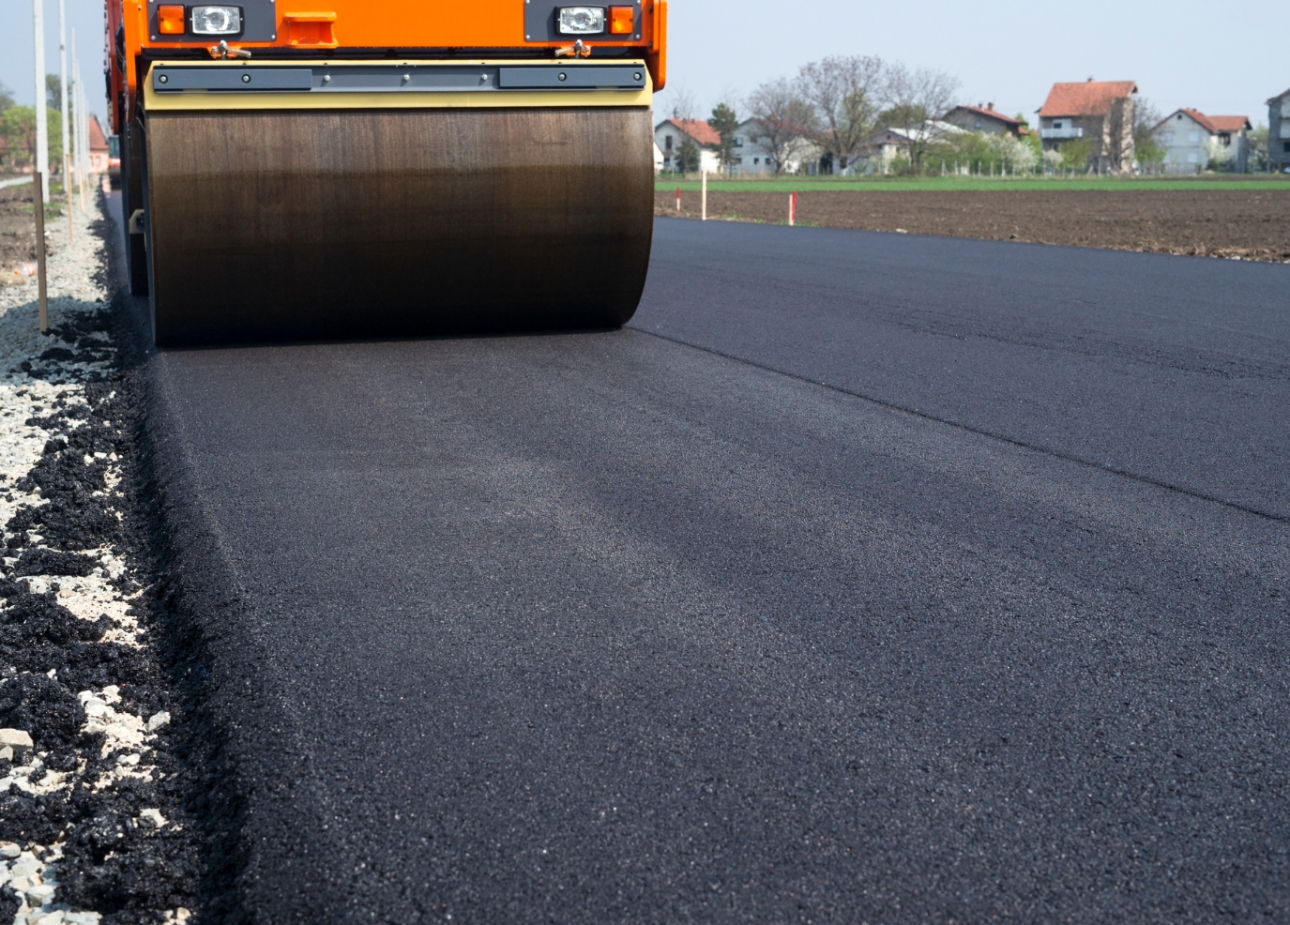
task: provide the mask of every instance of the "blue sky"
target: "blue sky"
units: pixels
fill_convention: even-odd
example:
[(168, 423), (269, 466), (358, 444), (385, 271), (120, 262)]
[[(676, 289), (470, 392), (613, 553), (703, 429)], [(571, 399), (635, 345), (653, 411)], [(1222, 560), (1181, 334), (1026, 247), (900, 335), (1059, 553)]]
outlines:
[[(1065, 4), (1028, 0), (885, 2), (858, 3), (853, 0), (671, 0), (670, 83), (692, 95), (705, 114), (723, 95), (737, 99), (767, 78), (792, 75), (800, 64), (830, 54), (868, 54), (948, 72), (960, 79), (962, 103), (994, 102), (1003, 112), (1032, 114), (1042, 104), (1051, 82), (1096, 79), (1136, 79), (1143, 94), (1165, 113), (1185, 105), (1216, 115), (1248, 115), (1256, 124), (1267, 120), (1266, 98), (1290, 88), (1290, 62), (1283, 50), (1290, 31), (1290, 5), (1226, 5), (1194, 2), (1094, 0)], [(0, 0), (0, 79), (23, 104), (33, 99), (32, 0)], [(77, 27), (80, 63), (88, 86), (100, 87), (103, 55), (103, 0), (66, 0), (69, 24)], [(57, 0), (45, 0), (48, 71), (57, 71)], [(102, 93), (91, 93), (91, 109), (104, 113)], [(660, 114), (671, 110), (666, 90), (655, 105)]]
[[(831, 54), (871, 54), (917, 67), (930, 67), (953, 74), (961, 83), (961, 103), (990, 103), (1012, 115), (1037, 111), (1054, 81), (1137, 80), (1141, 93), (1164, 113), (1190, 106), (1212, 115), (1248, 115), (1256, 124), (1267, 121), (1266, 99), (1290, 88), (1290, 59), (1284, 52), (1290, 33), (1290, 5), (1202, 4), (1193, 0), (1081, 0), (1077, 4), (1012, 0), (896, 2), (729, 0), (671, 0), (670, 85), (691, 93), (705, 114), (726, 91), (737, 97), (767, 78), (792, 75), (802, 63)], [(665, 90), (655, 106), (662, 113), (670, 111)]]

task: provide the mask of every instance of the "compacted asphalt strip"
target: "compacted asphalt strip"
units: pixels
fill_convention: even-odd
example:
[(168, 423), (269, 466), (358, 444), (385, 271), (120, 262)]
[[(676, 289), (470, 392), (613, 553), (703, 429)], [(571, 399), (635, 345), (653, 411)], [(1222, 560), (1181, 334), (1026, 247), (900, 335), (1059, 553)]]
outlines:
[(159, 352), (149, 359), (151, 435), (187, 611), (207, 638), (212, 710), (224, 727), (242, 835), (232, 899), (251, 920), (267, 922), (1284, 922), (1290, 915), (1290, 531), (1288, 267), (865, 233), (661, 220), (643, 308), (624, 332)]

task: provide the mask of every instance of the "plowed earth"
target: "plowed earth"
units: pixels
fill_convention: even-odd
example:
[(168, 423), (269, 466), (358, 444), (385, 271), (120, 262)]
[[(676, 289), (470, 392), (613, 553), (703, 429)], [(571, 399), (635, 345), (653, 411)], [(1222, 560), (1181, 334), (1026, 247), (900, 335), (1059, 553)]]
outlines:
[[(1000, 191), (933, 192), (817, 191), (799, 193), (797, 219), (799, 224), (889, 232), (1028, 242), (1282, 262), (1290, 261), (1290, 195), (1276, 191)], [(711, 191), (708, 200), (709, 218), (785, 224), (788, 217), (789, 195), (784, 193)], [(673, 191), (656, 192), (656, 215), (677, 216)], [(682, 217), (699, 217), (700, 193), (687, 191), (682, 198)]]
[(35, 238), (32, 188), (25, 186), (0, 188), (0, 286), (17, 281), (13, 272), (20, 264), (35, 260)]

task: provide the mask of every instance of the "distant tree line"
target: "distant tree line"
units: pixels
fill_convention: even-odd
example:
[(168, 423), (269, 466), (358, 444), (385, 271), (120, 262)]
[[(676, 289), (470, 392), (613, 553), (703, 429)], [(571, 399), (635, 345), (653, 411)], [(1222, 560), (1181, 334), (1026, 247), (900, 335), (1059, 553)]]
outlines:
[[(36, 107), (16, 105), (11, 91), (0, 83), (0, 170), (10, 171), (30, 168), (35, 156), (36, 144)], [(59, 172), (62, 155), (61, 114), (61, 85), (58, 75), (48, 75), (46, 79), (49, 151), (51, 163), (44, 168), (48, 171)]]
[[(715, 152), (728, 173), (738, 161), (735, 140), (737, 129), (748, 118), (760, 124), (757, 140), (775, 174), (782, 174), (808, 146), (838, 174), (869, 164), (885, 130), (899, 130), (904, 154), (882, 164), (883, 171), (899, 174), (966, 172), (981, 174), (1012, 174), (1084, 172), (1094, 152), (1094, 140), (1081, 137), (1065, 141), (1058, 150), (1044, 151), (1038, 131), (999, 135), (956, 130), (940, 120), (957, 105), (958, 80), (943, 72), (925, 68), (914, 69), (873, 56), (831, 56), (803, 65), (794, 77), (780, 77), (761, 84), (741, 101), (725, 98), (712, 111), (708, 122), (721, 138)], [(1121, 153), (1145, 173), (1163, 171), (1166, 153), (1153, 133), (1163, 116), (1145, 97), (1134, 101), (1131, 132), (1111, 131), (1112, 145), (1132, 136), (1134, 150)], [(692, 139), (685, 137), (674, 156), (675, 167), (685, 174), (699, 171), (702, 153)], [(1259, 127), (1249, 136), (1251, 168), (1267, 169), (1267, 128)], [(695, 118), (693, 98), (683, 91), (674, 91), (673, 118)], [(1220, 169), (1228, 150), (1212, 151), (1210, 168)]]

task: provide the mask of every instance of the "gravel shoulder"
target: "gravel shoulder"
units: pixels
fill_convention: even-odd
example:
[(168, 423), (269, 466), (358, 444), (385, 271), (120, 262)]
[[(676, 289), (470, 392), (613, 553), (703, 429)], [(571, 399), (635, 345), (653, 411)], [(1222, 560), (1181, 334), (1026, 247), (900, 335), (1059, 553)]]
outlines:
[[(837, 228), (1075, 246), (1277, 262), (1290, 262), (1290, 195), (1277, 191), (1168, 191), (1136, 190), (1120, 192), (1068, 191), (831, 192), (811, 191), (798, 194), (798, 224)], [(709, 192), (709, 218), (769, 223), (787, 223), (788, 194)], [(696, 219), (700, 212), (700, 194), (687, 191), (682, 197), (682, 210), (678, 215), (673, 191), (656, 191), (655, 215)]]
[(68, 241), (66, 220), (49, 223), (51, 332), (38, 333), (35, 281), (0, 287), (0, 740), (0, 898), (0, 920), (20, 925), (176, 923), (188, 920), (201, 876), (199, 833), (191, 815), (192, 777), (177, 730), (183, 711), (158, 649), (157, 614), (161, 611), (151, 579), (147, 523), (140, 513), (138, 455), (133, 435), (135, 409), (133, 375), (125, 362), (111, 287), (106, 223), (96, 207), (88, 217), (77, 212), (75, 239)]

